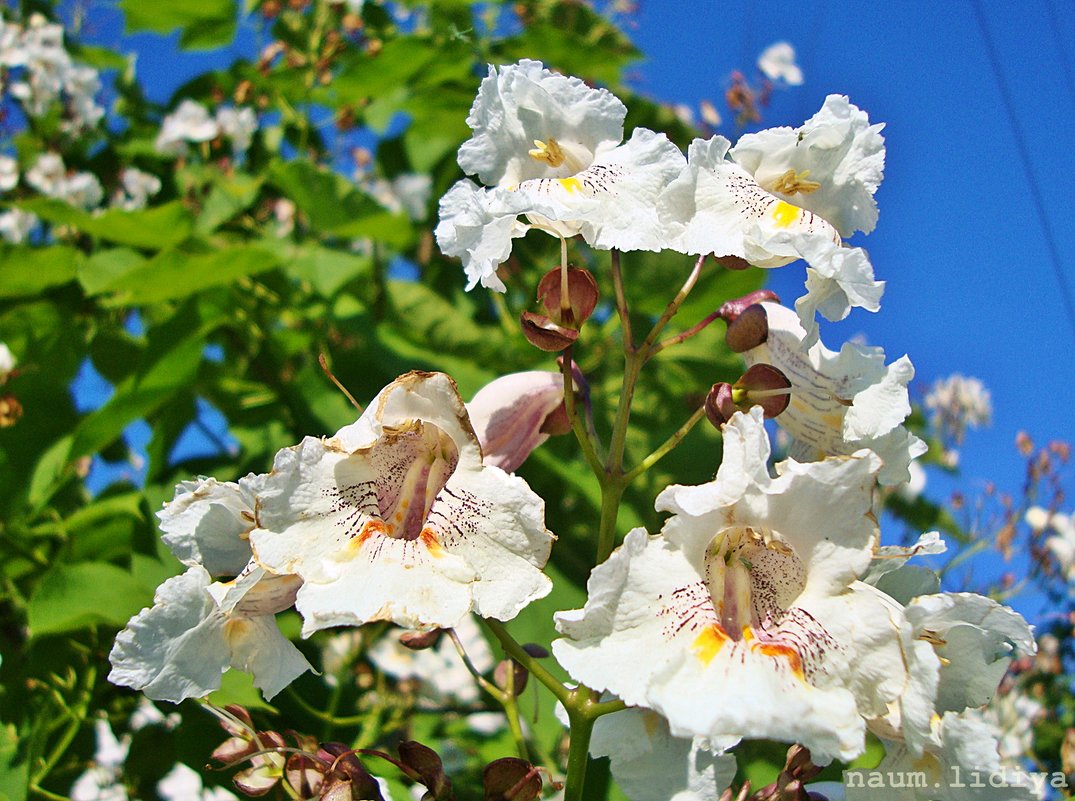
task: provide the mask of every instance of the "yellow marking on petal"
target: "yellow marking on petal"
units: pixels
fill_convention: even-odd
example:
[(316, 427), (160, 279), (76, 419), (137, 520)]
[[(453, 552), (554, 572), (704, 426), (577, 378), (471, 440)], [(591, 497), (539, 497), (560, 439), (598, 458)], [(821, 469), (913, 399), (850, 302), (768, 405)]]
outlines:
[(559, 184), (562, 186), (565, 191), (574, 194), (582, 191), (582, 184), (576, 177), (569, 177), (567, 178), (557, 179)]
[(243, 635), (246, 630), (250, 628), (250, 621), (246, 618), (239, 616), (229, 617), (224, 626), (224, 634), (226, 641)]
[(696, 638), (692, 644), (692, 651), (699, 660), (708, 665), (724, 645), (730, 639), (726, 632), (716, 623), (704, 629)]
[(426, 528), (420, 533), (419, 540), (426, 548), (432, 557), (439, 558), (443, 556), (447, 553), (439, 543), (436, 533), (430, 529)]
[(782, 658), (786, 659), (796, 677), (802, 681), (806, 681), (800, 655), (795, 649), (789, 646), (775, 643), (760, 643), (752, 648), (762, 655), (777, 658)]
[(756, 639), (752, 630), (751, 626), (747, 625), (742, 627), (742, 638), (744, 641), (749, 642)]
[(781, 200), (776, 203), (772, 211), (772, 216), (778, 228), (786, 228), (798, 221), (802, 214), (803, 210), (798, 207)]
[(767, 187), (770, 191), (782, 194), (791, 195), (799, 193), (808, 194), (818, 190), (822, 186), (819, 182), (807, 180), (810, 170), (805, 170), (798, 174), (794, 169), (789, 169)]
[(533, 140), (535, 148), (528, 151), (528, 155), (536, 161), (543, 162), (554, 168), (561, 166), (565, 162), (565, 157), (555, 138), (550, 137), (546, 143), (539, 140)]
[(839, 413), (834, 413), (832, 414), (822, 416), (821, 421), (828, 427), (834, 429), (841, 429), (845, 418)]

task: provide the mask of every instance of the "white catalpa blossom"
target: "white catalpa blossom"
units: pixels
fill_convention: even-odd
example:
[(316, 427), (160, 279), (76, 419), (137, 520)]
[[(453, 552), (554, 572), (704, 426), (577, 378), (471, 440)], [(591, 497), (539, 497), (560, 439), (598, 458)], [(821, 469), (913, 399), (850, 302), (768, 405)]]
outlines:
[(201, 777), (195, 770), (182, 763), (176, 763), (173, 767), (156, 785), (157, 795), (164, 801), (237, 801), (237, 796), (222, 787), (205, 787)]
[(188, 99), (182, 102), (173, 113), (165, 116), (155, 142), (155, 149), (162, 154), (183, 155), (187, 152), (188, 144), (214, 140), (220, 133), (220, 125), (203, 105)]
[(787, 42), (781, 41), (773, 44), (766, 48), (758, 58), (757, 66), (766, 77), (773, 81), (782, 81), (790, 86), (797, 86), (803, 84), (803, 74), (796, 62), (796, 56), (794, 48)]
[(128, 734), (118, 739), (106, 719), (99, 719), (94, 722), (96, 745), (93, 761), (89, 768), (80, 775), (73, 784), (69, 794), (72, 801), (127, 801), (128, 795), (123, 780), (123, 766), (127, 759), (131, 739)]
[(9, 156), (0, 155), (0, 191), (9, 191), (17, 185), (19, 177), (18, 166), (17, 160)]
[(118, 635), (110, 655), (112, 666), (108, 681), (143, 691), (150, 698), (178, 703), (186, 698), (203, 696), (219, 688), (222, 674), (232, 667), (254, 674), (254, 683), (269, 700), (311, 666), (294, 645), (282, 635), (275, 621), (275, 614), (292, 606), (302, 580), (292, 575), (272, 575), (254, 566), (229, 583), (214, 583), (204, 567), (196, 566), (162, 584), (155, 594), (153, 607), (138, 613)]
[(762, 303), (769, 327), (766, 341), (742, 354), (748, 366), (759, 363), (771, 364), (785, 374), (792, 384), (790, 404), (775, 421), (795, 439), (790, 454), (801, 461), (809, 461), (826, 456), (848, 455), (867, 447), (881, 457), (883, 468), (878, 477), (881, 484), (892, 485), (909, 480), (908, 464), (926, 450), (925, 443), (907, 431), (902, 423), (911, 412), (907, 387), (915, 372), (906, 355), (886, 366), (883, 349), (847, 342), (837, 354), (818, 342), (804, 351), (802, 345), (806, 333), (795, 313), (777, 303)]
[(417, 222), (424, 221), (428, 215), (428, 205), (432, 190), (432, 179), (429, 175), (408, 173), (399, 175), (390, 180), (364, 177), (362, 181), (364, 190), (386, 209), (395, 213), (404, 213), (412, 220)]
[(304, 635), (334, 625), (358, 625), (378, 619), (415, 629), (455, 627), (470, 611), (502, 620), (512, 619), (526, 604), (549, 593), (552, 583), (542, 572), (554, 539), (544, 526), (544, 502), (519, 478), (482, 463), (481, 449), (453, 380), (441, 373), (410, 372), (384, 388), (357, 421), (326, 439), (307, 437), (300, 445), (280, 451), (259, 495), (258, 528), (249, 534), (257, 562), (274, 573), (297, 573), (304, 581), (295, 604), (304, 618)]
[(0, 384), (4, 384), (14, 370), (17, 364), (17, 360), (7, 344), (0, 341)]
[(129, 166), (120, 173), (120, 187), (112, 198), (111, 205), (129, 211), (139, 210), (145, 208), (149, 198), (155, 196), (161, 189), (162, 185), (160, 179), (153, 175)]
[(734, 779), (737, 767), (735, 757), (713, 747), (708, 739), (701, 737), (676, 737), (671, 734), (667, 722), (651, 709), (629, 708), (599, 718), (595, 723), (589, 750), (593, 757), (609, 757), (611, 773), (618, 787), (630, 801), (718, 801)]
[(225, 107), (217, 110), (215, 118), (221, 135), (230, 139), (234, 153), (242, 153), (249, 149), (254, 134), (257, 130), (258, 124), (257, 116), (253, 109), (246, 107), (237, 109), (229, 107)]
[(467, 408), (474, 431), (481, 445), (485, 463), (493, 465), (511, 473), (521, 465), (533, 450), (549, 438), (550, 434), (559, 430), (555, 425), (564, 403), (564, 380), (561, 374), (548, 371), (527, 371), (503, 376), (491, 382), (476, 393)]
[(1069, 583), (1075, 581), (1075, 516), (1058, 512), (1051, 513), (1040, 507), (1031, 507), (1026, 514), (1027, 522), (1037, 531), (1051, 529), (1054, 533), (1045, 539), (1045, 546), (1054, 556), (1062, 574)]
[(20, 244), (26, 241), (32, 231), (39, 221), (37, 216), (31, 212), (15, 208), (0, 213), (0, 238), (12, 244)]
[(39, 154), (34, 164), (26, 173), (25, 178), (28, 184), (45, 196), (61, 200), (85, 210), (95, 209), (100, 204), (104, 196), (104, 191), (96, 176), (87, 172), (68, 172), (61, 156), (51, 152)]
[(629, 705), (649, 707), (667, 718), (673, 735), (717, 738), (764, 738), (803, 743), (817, 763), (856, 758), (865, 749), (865, 718), (881, 715), (905, 682), (899, 641), (879, 592), (857, 580), (870, 564), (877, 531), (872, 512), (872, 491), (879, 460), (869, 452), (808, 464), (787, 461), (779, 478), (770, 478), (767, 466), (770, 450), (760, 407), (746, 415), (739, 411), (723, 426), (724, 458), (714, 481), (697, 487), (671, 486), (658, 497), (656, 508), (674, 512), (657, 537), (635, 528), (621, 547), (590, 575), (586, 607), (556, 615), (557, 628), (566, 637), (553, 642), (554, 655), (577, 682), (613, 693)]
[(1034, 726), (1049, 714), (1049, 710), (1042, 702), (1028, 695), (1017, 686), (1012, 686), (1006, 693), (996, 695), (990, 705), (979, 711), (968, 711), (968, 716), (980, 716), (987, 726), (991, 726), (999, 735), (998, 754), (1003, 765), (1013, 768), (1021, 767), (1023, 761), (1032, 753), (1034, 742)]
[(957, 443), (961, 443), (967, 428), (977, 428), (990, 422), (992, 414), (991, 394), (980, 379), (954, 374), (946, 378), (936, 380), (924, 400), (925, 407), (931, 412), (931, 422), (943, 436), (950, 437)]
[(840, 95), (829, 95), (820, 110), (799, 128), (781, 127), (743, 135), (731, 151), (732, 158), (747, 171), (770, 193), (819, 215), (831, 223), (843, 237), (850, 237), (857, 229), (869, 234), (876, 227), (878, 212), (874, 195), (882, 180), (885, 158), (885, 144), (881, 132), (883, 124), (870, 124), (867, 114)]
[(1037, 798), (1030, 776), (1023, 770), (1005, 770), (998, 757), (996, 731), (978, 717), (968, 714), (959, 715), (949, 712), (932, 720), (932, 745), (920, 755), (912, 752), (905, 744), (883, 740), (886, 752), (884, 759), (875, 769), (844, 771), (845, 801), (1031, 801)]
[(497, 266), (510, 255), (512, 241), (534, 226), (560, 237), (582, 236), (588, 244), (599, 249), (660, 251), (664, 246), (663, 226), (657, 215), (657, 201), (664, 187), (683, 170), (683, 155), (664, 135), (640, 128), (621, 146), (626, 108), (611, 92), (586, 86), (581, 80), (552, 73), (536, 61), (522, 60), (518, 64), (491, 70), (481, 86), (467, 121), (475, 134), (459, 148), (459, 166), (491, 188), (483, 188), (468, 180), (460, 181), (441, 199), (437, 241), (445, 255), (461, 257), (471, 288), (478, 284), (504, 292), (505, 287), (496, 274)]

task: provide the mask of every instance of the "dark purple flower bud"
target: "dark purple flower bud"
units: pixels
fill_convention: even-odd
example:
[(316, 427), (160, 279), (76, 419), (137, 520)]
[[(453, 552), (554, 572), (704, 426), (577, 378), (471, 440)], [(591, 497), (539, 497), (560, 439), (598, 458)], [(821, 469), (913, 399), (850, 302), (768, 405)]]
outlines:
[(544, 308), (548, 317), (558, 323), (577, 328), (581, 326), (591, 315), (599, 298), (599, 291), (595, 280), (590, 272), (584, 269), (567, 268), (568, 291), (571, 314), (571, 320), (563, 320), (561, 302), (562, 278), (560, 266), (548, 271), (540, 281), (537, 290), (537, 298)]
[(726, 343), (731, 350), (738, 353), (743, 353), (765, 342), (768, 337), (768, 317), (764, 307), (758, 303), (747, 307), (740, 312), (729, 322), (725, 336)]

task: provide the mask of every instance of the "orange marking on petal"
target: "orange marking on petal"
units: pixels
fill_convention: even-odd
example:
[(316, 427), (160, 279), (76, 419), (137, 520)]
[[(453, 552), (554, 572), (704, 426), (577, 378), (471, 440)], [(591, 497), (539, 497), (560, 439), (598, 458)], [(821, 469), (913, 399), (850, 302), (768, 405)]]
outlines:
[(795, 675), (801, 680), (805, 680), (801, 657), (795, 649), (789, 646), (773, 643), (760, 643), (753, 648), (763, 655), (773, 657), (781, 657), (786, 659)]
[(699, 660), (706, 664), (711, 661), (730, 638), (726, 632), (716, 623), (702, 630), (692, 644), (692, 650)]
[(366, 522), (357, 537), (353, 538), (349, 546), (356, 550), (361, 548), (363, 544), (374, 536), (390, 534), (391, 527), (386, 527), (382, 521), (373, 519)]
[(433, 557), (439, 558), (446, 553), (438, 540), (435, 532), (428, 528), (424, 528), (420, 534), (419, 539)]

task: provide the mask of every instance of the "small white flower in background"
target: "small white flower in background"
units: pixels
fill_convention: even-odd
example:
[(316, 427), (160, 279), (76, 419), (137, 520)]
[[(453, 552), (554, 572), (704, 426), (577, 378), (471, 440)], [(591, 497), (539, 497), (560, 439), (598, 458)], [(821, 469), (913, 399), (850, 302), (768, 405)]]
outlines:
[(139, 210), (146, 206), (149, 198), (155, 196), (160, 190), (162, 185), (160, 179), (153, 175), (129, 166), (120, 173), (121, 188), (116, 193), (112, 200), (112, 206), (129, 211)]
[[(434, 647), (416, 650), (407, 647), (400, 642), (397, 631), (389, 631), (369, 650), (369, 660), (381, 671), (397, 679), (415, 679), (420, 680), (419, 705), (436, 707), (452, 702), (467, 704), (476, 703), (481, 697), (477, 683), (462, 661), (448, 633), (442, 634)], [(491, 649), (471, 616), (462, 619), (454, 629), (474, 667), (482, 674), (492, 670), (495, 664)]]
[(292, 575), (273, 576), (257, 566), (249, 569), (232, 582), (212, 583), (209, 573), (199, 565), (163, 583), (155, 594), (153, 607), (142, 611), (118, 634), (110, 656), (112, 667), (108, 681), (143, 691), (150, 698), (175, 702), (206, 695), (219, 688), (222, 675), (230, 666), (253, 674), (255, 683), (269, 700), (311, 667), (296, 647), (281, 634), (275, 621), (275, 613), (291, 607), (302, 580)]
[(508, 472), (513, 472), (522, 464), (532, 451), (560, 429), (549, 424), (564, 404), (564, 380), (561, 374), (547, 371), (528, 371), (503, 376), (491, 382), (477, 392), (467, 407), (475, 434), (481, 444), (485, 464), (494, 465)]
[(19, 177), (18, 166), (17, 160), (9, 156), (0, 155), (0, 191), (8, 191), (12, 189), (17, 185)]
[(1052, 512), (1041, 507), (1032, 507), (1026, 511), (1025, 519), (1035, 532), (1042, 532), (1050, 528), (1054, 533), (1045, 539), (1045, 546), (1054, 556), (1062, 574), (1068, 582), (1075, 581), (1075, 516), (1059, 512)]
[(722, 120), (721, 116), (712, 102), (708, 100), (702, 100), (699, 105), (701, 117), (703, 121), (712, 127), (716, 128), (722, 124)]
[(467, 121), (475, 133), (459, 150), (459, 166), (493, 188), (483, 189), (467, 179), (456, 183), (440, 202), (440, 221), (435, 234), (444, 255), (461, 257), (471, 288), (478, 283), (501, 292), (506, 288), (495, 272), (511, 253), (511, 239), (523, 236), (531, 226), (561, 237), (581, 235), (593, 248), (660, 251), (665, 245), (664, 228), (657, 215), (657, 200), (662, 190), (683, 168), (683, 155), (664, 135), (640, 128), (621, 146), (626, 108), (611, 92), (586, 86), (581, 80), (552, 73), (536, 61), (522, 60), (518, 64), (493, 69), (483, 82)]
[(286, 198), (277, 198), (273, 204), (273, 215), (277, 225), (276, 236), (282, 238), (291, 234), (294, 229), (297, 208), (294, 202)]
[(157, 793), (163, 801), (237, 801), (237, 797), (229, 791), (221, 787), (205, 787), (199, 774), (187, 765), (181, 763), (177, 763), (156, 785)]
[(840, 95), (829, 95), (820, 110), (799, 128), (781, 127), (745, 134), (731, 150), (731, 157), (755, 178), (766, 190), (783, 199), (816, 213), (834, 225), (843, 237), (850, 237), (857, 229), (869, 234), (877, 224), (878, 212), (874, 195), (883, 177), (885, 146), (881, 132), (883, 124), (870, 124), (867, 114)]
[(795, 50), (788, 42), (782, 41), (773, 44), (766, 48), (759, 57), (757, 63), (758, 67), (767, 78), (773, 81), (781, 81), (791, 86), (797, 86), (803, 84), (803, 75), (801, 69), (797, 66)]
[(927, 475), (925, 470), (917, 461), (913, 461), (908, 464), (908, 473), (910, 478), (906, 481), (895, 486), (895, 490), (898, 495), (906, 501), (913, 502), (919, 498), (926, 487), (927, 481)]
[(878, 530), (872, 516), (872, 491), (879, 460), (869, 452), (810, 464), (783, 462), (783, 474), (771, 479), (767, 466), (770, 450), (760, 407), (746, 415), (739, 411), (723, 426), (724, 458), (714, 481), (697, 487), (671, 486), (658, 497), (656, 508), (674, 513), (657, 537), (635, 528), (621, 547), (590, 575), (586, 608), (556, 614), (557, 629), (566, 636), (553, 642), (553, 653), (573, 678), (593, 688), (611, 692), (630, 705), (652, 708), (665, 717), (675, 736), (766, 738), (800, 743), (809, 749), (816, 764), (857, 757), (865, 749), (865, 718), (882, 714), (906, 683), (898, 635), (879, 591), (856, 580), (869, 567)]
[(107, 720), (98, 718), (93, 724), (96, 738), (96, 748), (92, 764), (73, 784), (70, 790), (71, 801), (127, 801), (128, 796), (123, 780), (123, 766), (127, 758), (131, 739), (129, 733), (118, 739)]
[(396, 213), (405, 213), (412, 221), (423, 221), (428, 215), (428, 205), (432, 190), (432, 178), (428, 174), (400, 174), (391, 180), (380, 178), (370, 178), (364, 175), (361, 180), (365, 191), (386, 209)]
[(990, 423), (992, 414), (991, 394), (980, 379), (954, 374), (935, 381), (924, 400), (924, 405), (931, 413), (931, 422), (942, 437), (949, 438), (957, 444), (961, 444), (967, 428), (977, 428)]
[(1049, 714), (1049, 710), (1042, 702), (1028, 695), (1016, 686), (1012, 686), (1007, 692), (998, 694), (988, 706), (980, 710), (972, 710), (967, 713), (969, 717), (980, 716), (984, 723), (999, 733), (998, 754), (1002, 765), (1018, 770), (1022, 767), (1024, 761), (1033, 751), (1035, 725)]
[(94, 209), (100, 205), (104, 197), (104, 190), (98, 178), (90, 172), (79, 172), (71, 175), (65, 180), (61, 192), (56, 197), (74, 206), (87, 210)]
[(818, 342), (805, 351), (801, 346), (807, 334), (794, 312), (778, 304), (767, 302), (761, 304), (766, 313), (768, 332), (766, 341), (742, 354), (748, 366), (760, 363), (773, 365), (787, 376), (792, 385), (791, 400), (787, 409), (776, 418), (776, 423), (795, 438), (789, 454), (798, 461), (811, 461), (828, 456), (849, 455), (862, 448), (869, 448), (879, 455), (884, 465), (878, 477), (881, 484), (892, 485), (909, 480), (908, 466), (913, 459), (925, 452), (925, 444), (906, 430), (902, 423), (911, 412), (907, 387), (914, 374), (913, 365), (905, 356), (886, 366), (883, 349), (846, 343), (838, 354)]
[(39, 154), (32, 167), (25, 174), (25, 182), (45, 196), (61, 200), (85, 210), (94, 209), (100, 204), (104, 196), (104, 191), (97, 177), (91, 173), (85, 172), (69, 173), (60, 155), (50, 152)]
[(20, 244), (26, 241), (32, 231), (39, 221), (36, 215), (31, 212), (15, 208), (0, 213), (0, 239), (13, 244)]
[(7, 379), (14, 370), (17, 364), (17, 360), (6, 343), (0, 341), (0, 384), (6, 383)]
[(453, 380), (441, 373), (410, 372), (385, 387), (356, 422), (326, 439), (306, 438), (300, 445), (280, 451), (258, 497), (258, 527), (249, 535), (257, 562), (274, 573), (297, 573), (304, 581), (295, 604), (304, 618), (304, 636), (325, 627), (389, 620), (408, 629), (453, 628), (470, 612), (509, 621), (528, 603), (549, 593), (552, 584), (543, 572), (554, 537), (544, 526), (544, 503), (522, 479), (482, 463), (482, 453)]
[(246, 107), (237, 109), (229, 107), (217, 109), (216, 120), (221, 135), (230, 139), (234, 153), (244, 153), (249, 147), (258, 126), (257, 116), (253, 109)]
[(208, 110), (201, 104), (189, 99), (183, 101), (173, 113), (165, 116), (155, 142), (155, 148), (160, 153), (176, 155), (184, 155), (188, 148), (188, 143), (210, 141), (219, 135), (220, 127), (217, 121), (213, 119)]

